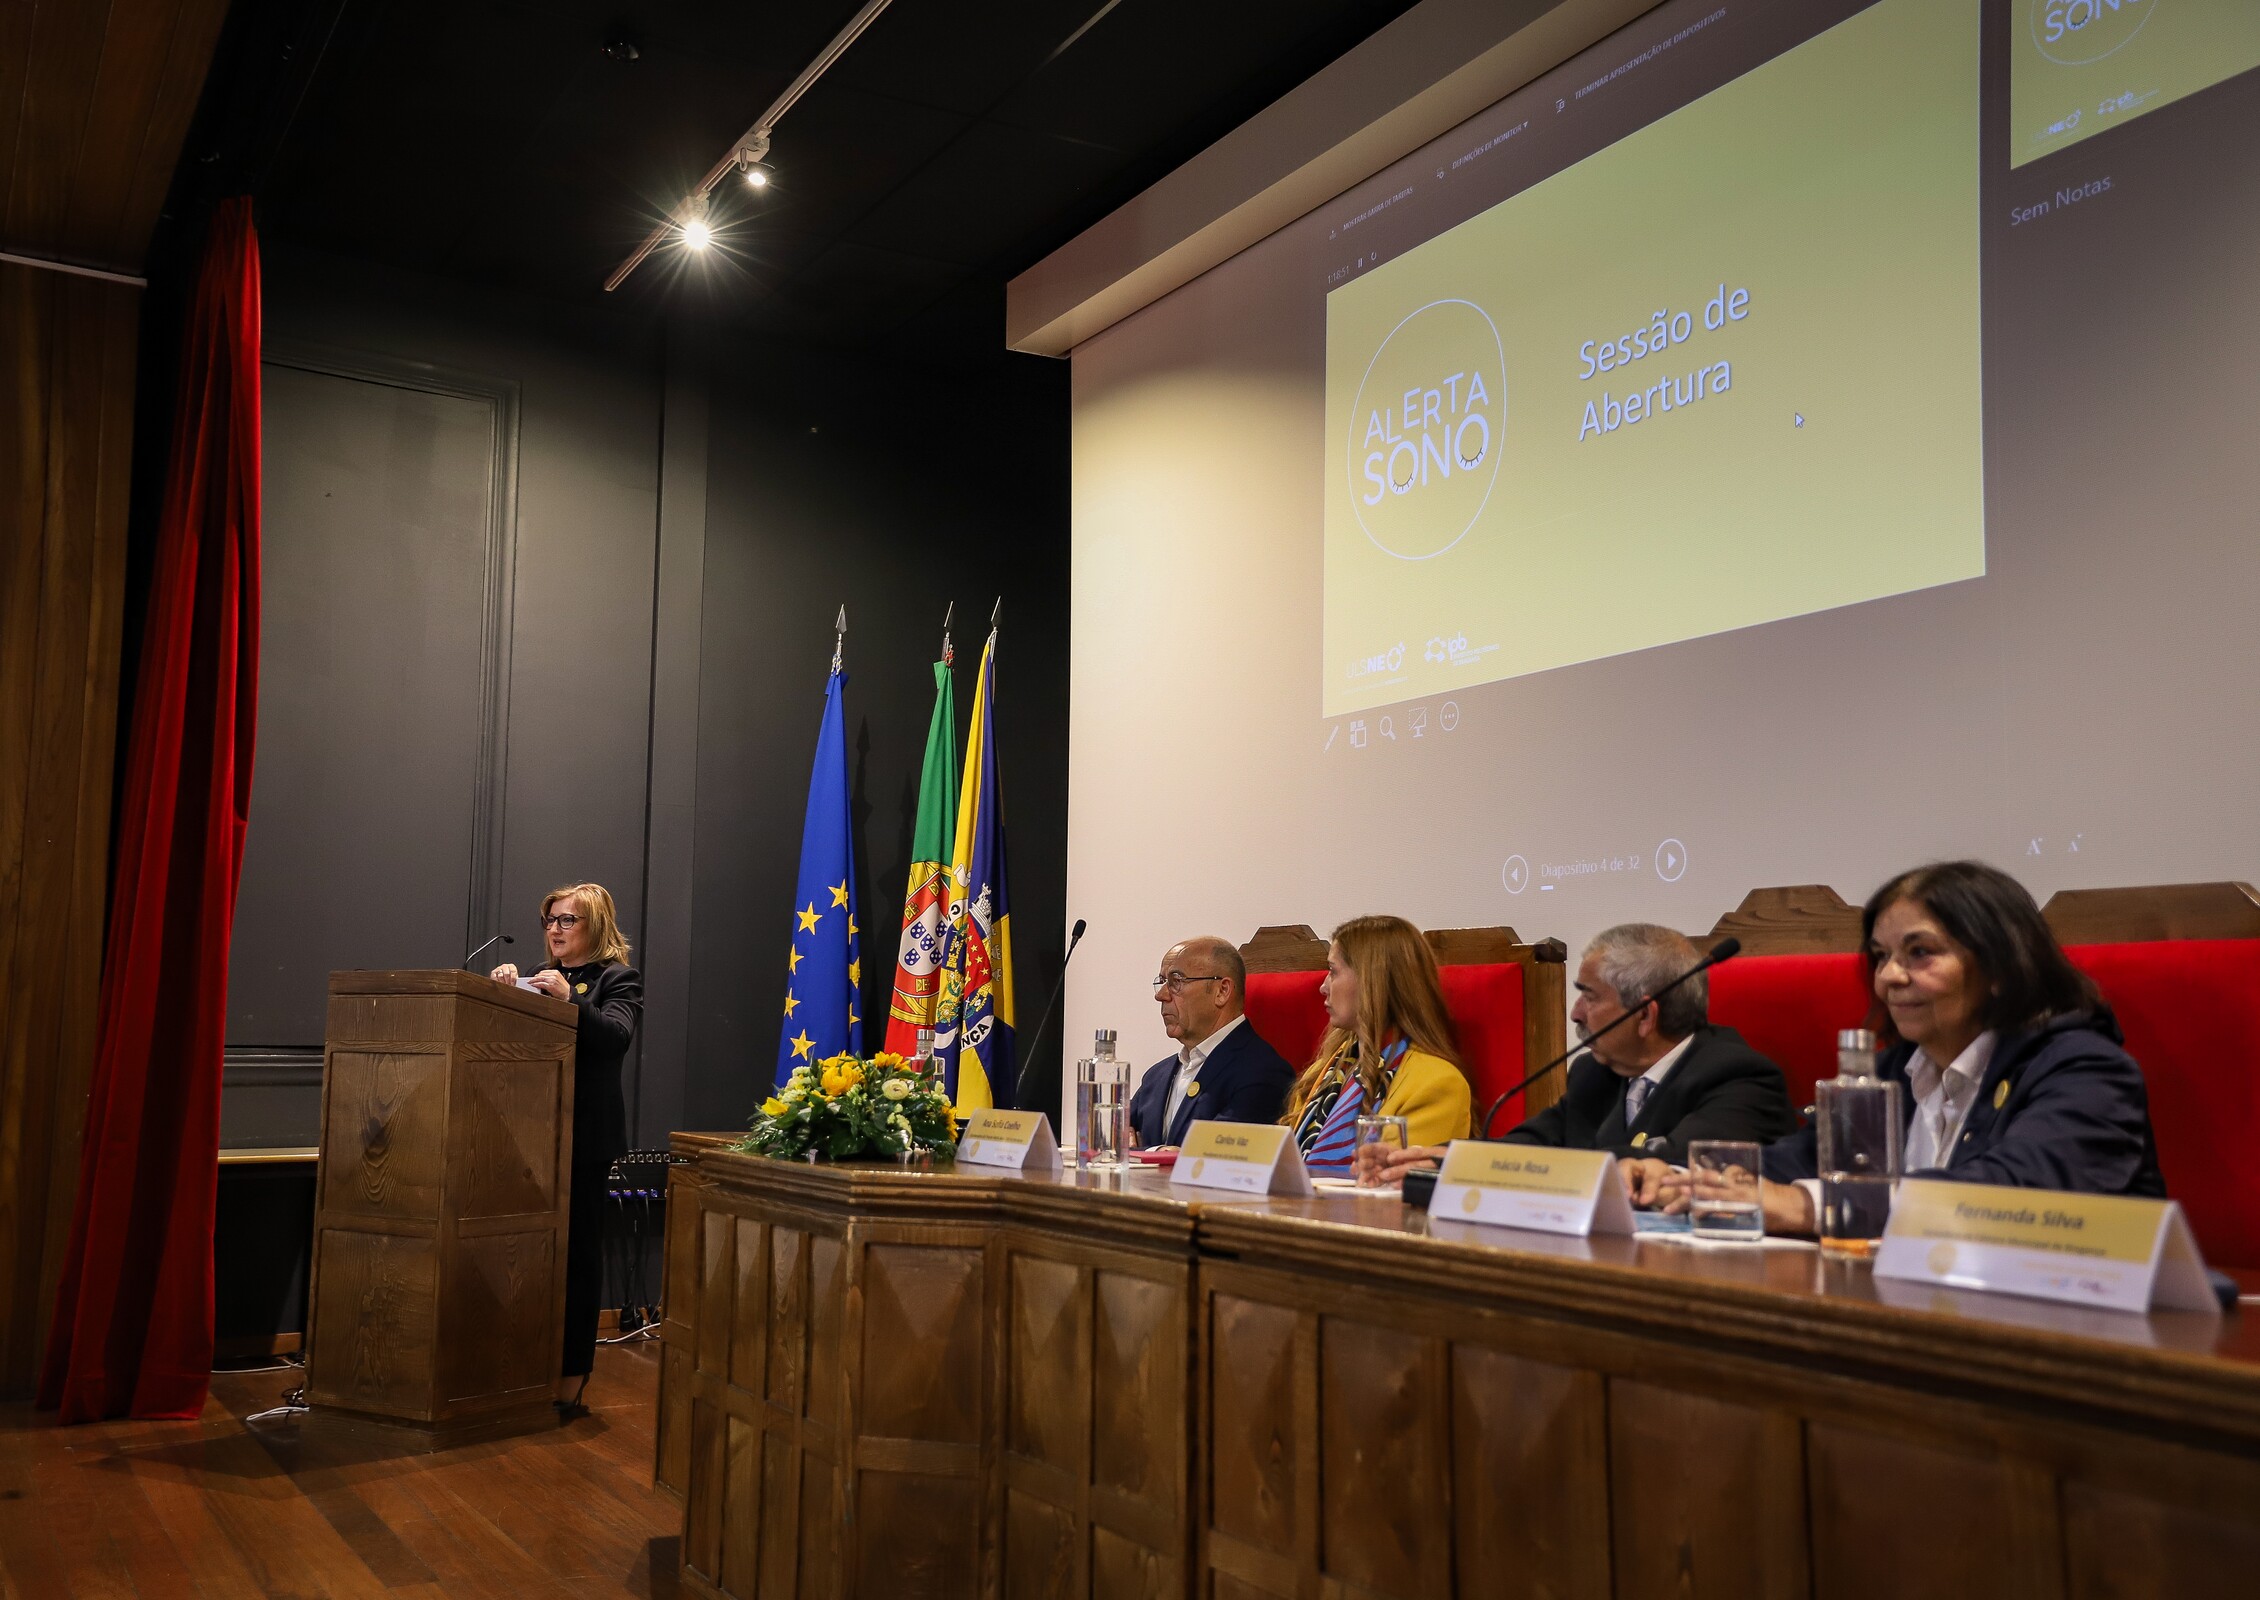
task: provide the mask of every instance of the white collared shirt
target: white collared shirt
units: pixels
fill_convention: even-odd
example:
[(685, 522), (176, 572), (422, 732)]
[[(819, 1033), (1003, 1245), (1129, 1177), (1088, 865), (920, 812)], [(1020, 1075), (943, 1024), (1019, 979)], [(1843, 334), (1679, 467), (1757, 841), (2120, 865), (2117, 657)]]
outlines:
[(1943, 1071), (1919, 1047), (1906, 1065), (1906, 1079), (1915, 1104), (1907, 1139), (1902, 1168), (1906, 1173), (1946, 1167), (1984, 1078), (1998, 1038), (1991, 1030), (1981, 1033)]
[(1236, 1028), (1247, 1020), (1243, 1013), (1233, 1018), (1198, 1044), (1180, 1047), (1180, 1059), (1165, 1106), (1162, 1135), (1166, 1139), (1191, 1086), (1197, 1081), (1199, 1071), (1218, 1045)]
[(1650, 1083), (1649, 1098), (1652, 1102), (1654, 1090), (1660, 1088), (1666, 1077), (1692, 1045), (1694, 1037), (1691, 1033), (1674, 1046), (1639, 1076)]

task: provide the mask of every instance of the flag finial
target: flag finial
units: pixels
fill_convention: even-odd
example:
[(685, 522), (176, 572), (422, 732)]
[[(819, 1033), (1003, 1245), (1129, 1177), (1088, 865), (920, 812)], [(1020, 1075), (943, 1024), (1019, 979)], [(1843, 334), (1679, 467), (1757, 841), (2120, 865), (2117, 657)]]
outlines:
[(992, 610), (991, 623), (993, 632), (998, 628), (1001, 614), (1001, 594), (996, 600)]
[(954, 651), (951, 634), (951, 624), (954, 617), (954, 601), (951, 601), (946, 609), (942, 642), (941, 659), (945, 666), (954, 666)]
[(844, 652), (844, 635), (846, 626), (845, 607), (843, 603), (839, 608), (835, 624), (836, 635), (835, 642), (835, 650), (831, 664), (831, 672), (836, 675), (842, 671)]

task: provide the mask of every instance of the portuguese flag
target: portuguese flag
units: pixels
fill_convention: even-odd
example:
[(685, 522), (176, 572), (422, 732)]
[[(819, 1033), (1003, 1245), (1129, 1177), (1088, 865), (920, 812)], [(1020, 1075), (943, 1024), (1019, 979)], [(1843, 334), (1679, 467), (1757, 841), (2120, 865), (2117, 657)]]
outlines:
[(923, 763), (917, 817), (884, 1048), (908, 1058), (915, 1053), (917, 1029), (933, 1026), (949, 934), (948, 917), (956, 780), (954, 691), (948, 660), (933, 663), (936, 693)]

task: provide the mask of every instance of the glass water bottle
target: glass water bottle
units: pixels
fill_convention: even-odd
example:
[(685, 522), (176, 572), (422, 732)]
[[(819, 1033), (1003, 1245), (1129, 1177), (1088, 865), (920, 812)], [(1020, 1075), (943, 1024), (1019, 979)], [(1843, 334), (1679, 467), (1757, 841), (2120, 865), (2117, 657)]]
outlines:
[(1117, 1058), (1115, 1030), (1101, 1028), (1095, 1032), (1091, 1057), (1078, 1061), (1076, 1078), (1077, 1150), (1079, 1164), (1086, 1169), (1111, 1169), (1123, 1166), (1127, 1160), (1128, 1128), (1127, 1064)]
[(1818, 1083), (1816, 1108), (1821, 1196), (1819, 1232), (1823, 1250), (1842, 1256), (1865, 1258), (1873, 1255), (1889, 1217), (1893, 1185), (1900, 1173), (1902, 1128), (1898, 1082), (1878, 1078), (1875, 1034), (1864, 1028), (1838, 1032), (1839, 1076)]

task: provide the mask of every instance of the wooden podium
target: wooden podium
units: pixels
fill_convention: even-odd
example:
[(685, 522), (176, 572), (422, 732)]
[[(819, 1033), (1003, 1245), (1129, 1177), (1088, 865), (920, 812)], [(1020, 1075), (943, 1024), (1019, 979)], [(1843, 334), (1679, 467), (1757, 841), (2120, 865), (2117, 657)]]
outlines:
[(437, 1433), (498, 1432), (548, 1417), (561, 1358), (576, 1028), (573, 1005), (457, 970), (336, 972), (330, 977), (307, 1355), (307, 1400), (315, 1415), (340, 1414), (416, 1426)]

